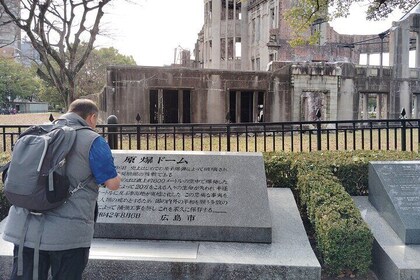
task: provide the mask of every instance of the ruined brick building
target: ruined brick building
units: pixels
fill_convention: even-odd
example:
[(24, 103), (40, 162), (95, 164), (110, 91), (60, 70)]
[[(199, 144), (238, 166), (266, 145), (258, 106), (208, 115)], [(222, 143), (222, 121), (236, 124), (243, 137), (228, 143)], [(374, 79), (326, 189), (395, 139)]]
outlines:
[[(185, 60), (179, 65), (168, 67), (122, 67), (116, 66), (108, 68), (108, 81), (104, 91), (95, 97), (100, 104), (103, 118), (114, 113), (122, 123), (136, 123), (135, 116), (140, 115), (142, 123), (203, 123), (252, 122), (311, 121), (315, 119), (315, 111), (320, 110), (323, 120), (366, 119), (372, 117), (367, 112), (372, 110), (371, 104), (375, 104), (375, 118), (398, 118), (402, 109), (406, 110), (408, 118), (420, 118), (420, 69), (420, 45), (419, 41), (420, 21), (420, 4), (399, 21), (393, 23), (393, 27), (384, 27), (385, 33), (370, 35), (340, 35), (326, 22), (320, 21), (312, 27), (322, 32), (317, 45), (293, 48), (288, 44), (290, 29), (283, 18), (284, 10), (291, 6), (291, 1), (271, 0), (204, 0), (204, 26), (198, 35), (194, 61)], [(381, 66), (359, 65), (360, 53), (368, 55), (381, 53)], [(410, 50), (416, 50), (416, 68), (409, 68), (408, 58)], [(383, 55), (389, 53), (390, 66), (382, 66)]]
[[(314, 120), (316, 111), (320, 110), (323, 120), (368, 119), (371, 104), (375, 104), (375, 118), (398, 118), (402, 108), (406, 109), (407, 117), (420, 118), (420, 86), (419, 82), (420, 48), (419, 36), (420, 26), (420, 4), (391, 27), (384, 27), (385, 33), (372, 35), (339, 35), (328, 23), (321, 20), (317, 21), (308, 32), (320, 31), (321, 35), (318, 44), (312, 46), (290, 47), (291, 30), (284, 18), (284, 11), (291, 7), (292, 0), (204, 0), (204, 25), (198, 37), (192, 62), (184, 52), (180, 64), (169, 67), (123, 67), (115, 66), (108, 68), (107, 84), (102, 93), (91, 96), (99, 101), (102, 117), (115, 114), (122, 123), (135, 123), (139, 114), (143, 123), (210, 123), (267, 121), (268, 122)], [(2, 52), (12, 55), (19, 49), (20, 30), (0, 30), (0, 42), (11, 42), (3, 45)], [(389, 54), (390, 66), (359, 66), (359, 54), (374, 54)], [(409, 68), (409, 50), (416, 50), (416, 68)], [(16, 4), (18, 0), (9, 0)]]
[(203, 29), (199, 34), (195, 55), (197, 61), (202, 68), (237, 70), (266, 70), (268, 64), (272, 61), (341, 61), (358, 63), (361, 49), (355, 51), (350, 48), (346, 48), (349, 44), (371, 38), (371, 36), (340, 35), (331, 28), (328, 23), (321, 19), (316, 21), (307, 35), (311, 32), (319, 31), (321, 35), (316, 46), (304, 46), (293, 48), (287, 43), (292, 37), (292, 31), (284, 16), (284, 12), (292, 6), (293, 1), (271, 0), (267, 1), (257, 0), (244, 1), (236, 0), (205, 0), (204, 23)]

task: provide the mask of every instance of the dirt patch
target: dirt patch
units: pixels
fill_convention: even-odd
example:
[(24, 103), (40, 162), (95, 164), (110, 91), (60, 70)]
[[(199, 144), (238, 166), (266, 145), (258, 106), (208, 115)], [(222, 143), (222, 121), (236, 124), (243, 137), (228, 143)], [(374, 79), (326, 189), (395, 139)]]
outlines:
[(0, 115), (0, 125), (29, 125), (40, 124), (44, 123), (49, 122), (50, 115), (52, 114), (55, 119), (61, 115), (60, 113), (31, 113), (29, 114), (16, 114), (4, 115)]

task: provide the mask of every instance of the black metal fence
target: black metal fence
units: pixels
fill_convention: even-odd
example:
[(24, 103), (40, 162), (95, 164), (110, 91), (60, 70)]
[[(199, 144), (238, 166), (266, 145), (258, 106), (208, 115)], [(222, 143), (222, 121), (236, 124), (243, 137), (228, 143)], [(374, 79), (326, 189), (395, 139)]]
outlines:
[[(249, 123), (233, 124), (141, 124), (136, 125), (118, 124), (115, 116), (111, 116), (106, 125), (98, 125), (97, 131), (106, 138), (112, 149), (159, 150), (225, 151), (248, 152), (292, 151), (335, 150), (389, 150), (418, 151), (420, 140), (420, 119), (368, 120), (326, 121), (304, 122)], [(0, 150), (5, 151), (11, 150), (20, 133), (30, 125), (0, 125)]]

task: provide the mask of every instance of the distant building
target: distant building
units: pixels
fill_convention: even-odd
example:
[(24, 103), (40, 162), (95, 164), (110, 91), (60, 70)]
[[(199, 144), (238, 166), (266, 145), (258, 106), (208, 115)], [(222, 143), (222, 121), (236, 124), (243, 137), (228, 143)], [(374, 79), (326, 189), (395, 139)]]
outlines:
[(48, 112), (48, 102), (39, 102), (19, 101), (15, 101), (13, 102), (12, 103), (13, 107), (17, 113), (41, 113)]
[(20, 62), (24, 65), (28, 67), (32, 65), (33, 63), (37, 63), (40, 64), (41, 62), (39, 53), (36, 51), (31, 42), (26, 39), (23, 39), (21, 43)]
[[(0, 15), (1, 13), (0, 22), (0, 56), (13, 57), (19, 57), (20, 53), (21, 45), (21, 30), (14, 24), (10, 23), (3, 25), (3, 23), (11, 19), (0, 7)], [(20, 0), (5, 0), (6, 3), (9, 3), (12, 11), (17, 14), (20, 14)]]
[[(5, 25), (1, 25), (1, 23), (6, 22), (11, 18), (4, 12), (0, 5), (0, 15), (1, 13), (0, 22), (0, 55), (5, 57), (14, 58), (21, 63), (26, 66), (31, 66), (32, 62), (40, 62), (40, 57), (38, 52), (34, 48), (31, 42), (27, 39), (21, 37), (21, 30), (15, 25), (11, 23)], [(6, 3), (9, 3), (12, 10), (13, 11), (18, 14), (20, 13), (20, 0), (5, 0)]]

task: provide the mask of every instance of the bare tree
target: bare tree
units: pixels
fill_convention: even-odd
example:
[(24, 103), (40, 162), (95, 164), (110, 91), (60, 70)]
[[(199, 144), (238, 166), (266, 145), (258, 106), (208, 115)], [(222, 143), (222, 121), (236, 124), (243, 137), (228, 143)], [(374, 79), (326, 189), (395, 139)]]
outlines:
[(349, 15), (351, 5), (358, 3), (365, 3), (367, 6), (366, 19), (373, 20), (377, 20), (385, 18), (392, 12), (396, 10), (404, 12), (408, 12), (417, 5), (419, 0), (343, 0), (299, 0), (292, 5), (292, 7), (286, 11), (285, 16), (287, 20), (292, 28), (294, 39), (290, 41), (292, 45), (300, 45), (317, 41), (319, 33), (307, 38), (307, 32), (313, 24), (319, 21), (327, 21), (342, 17), (346, 17)]
[[(103, 8), (112, 0), (22, 0), (18, 1), (21, 9), (19, 13), (12, 9), (12, 5), (10, 1), (0, 0), (0, 3), (4, 10), (18, 27), (26, 33), (34, 48), (38, 51), (43, 67), (38, 70), (40, 77), (48, 81), (55, 86), (61, 95), (66, 105), (78, 97), (76, 86), (77, 75), (85, 63), (93, 48), (93, 45), (99, 32), (99, 27), (101, 19), (104, 14)], [(80, 49), (83, 42), (83, 50)]]

